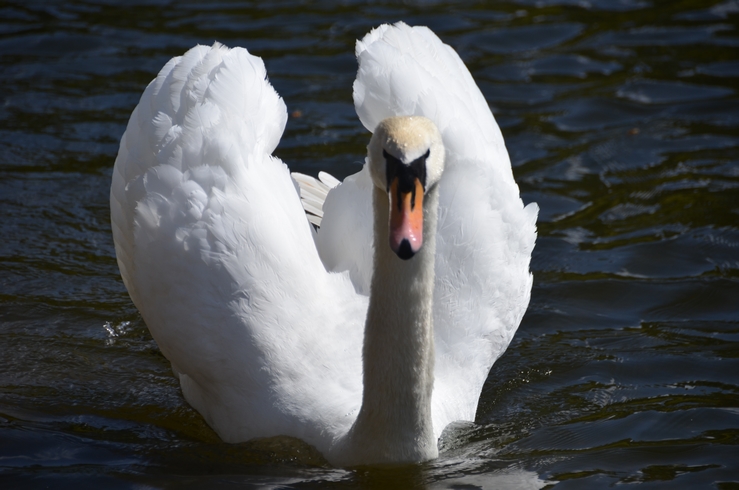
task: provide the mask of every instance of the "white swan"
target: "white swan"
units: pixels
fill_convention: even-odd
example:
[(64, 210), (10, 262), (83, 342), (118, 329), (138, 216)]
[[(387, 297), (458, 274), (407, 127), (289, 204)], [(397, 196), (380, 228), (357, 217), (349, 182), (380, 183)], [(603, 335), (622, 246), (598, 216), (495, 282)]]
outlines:
[(356, 45), (360, 68), (354, 86), (355, 107), (364, 126), (373, 132), (364, 169), (333, 188), (299, 175), (306, 208), (315, 211), (322, 226), (316, 235), (307, 221), (296, 184), (283, 163), (271, 156), (286, 124), (286, 106), (267, 81), (263, 62), (243, 49), (198, 46), (169, 62), (145, 91), (122, 137), (111, 186), (111, 216), (118, 265), (131, 297), (181, 383), (184, 396), (226, 442), (281, 435), (293, 436), (312, 444), (336, 465), (422, 461), (436, 457), (438, 435), (452, 420), (474, 420), (478, 398), (491, 365), (506, 349), (528, 305), (532, 281), (528, 266), (535, 239), (536, 204), (522, 205), (501, 133), (481, 93), (458, 55), (426, 28), (398, 24), (375, 29)]

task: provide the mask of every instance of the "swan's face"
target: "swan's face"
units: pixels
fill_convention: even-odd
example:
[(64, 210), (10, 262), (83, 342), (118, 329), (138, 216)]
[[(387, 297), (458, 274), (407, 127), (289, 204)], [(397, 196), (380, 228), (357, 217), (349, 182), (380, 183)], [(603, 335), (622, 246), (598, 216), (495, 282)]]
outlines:
[(441, 136), (435, 124), (429, 119), (419, 116), (405, 116), (385, 119), (376, 128), (368, 148), (369, 154), (370, 173), (376, 186), (387, 192), (389, 201), (389, 239), (392, 250), (402, 259), (408, 260), (419, 251), (423, 243), (423, 230), (424, 196), (440, 180), (444, 166), (444, 149)]

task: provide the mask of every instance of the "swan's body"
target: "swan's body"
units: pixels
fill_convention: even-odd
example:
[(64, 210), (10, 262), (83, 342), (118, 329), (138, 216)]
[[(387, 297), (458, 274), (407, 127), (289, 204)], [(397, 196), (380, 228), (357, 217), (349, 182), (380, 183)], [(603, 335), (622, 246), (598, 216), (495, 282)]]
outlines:
[[(473, 420), (481, 388), (492, 365), (508, 346), (528, 304), (532, 281), (528, 268), (535, 237), (536, 205), (522, 206), (502, 137), (482, 95), (458, 56), (429, 30), (400, 24), (375, 29), (357, 47), (360, 68), (354, 88), (356, 110), (367, 129), (383, 128), (371, 140), (366, 167), (313, 203), (323, 215), (319, 232), (314, 237), (288, 169), (271, 155), (287, 122), (284, 104), (268, 83), (261, 60), (240, 49), (197, 47), (168, 63), (146, 90), (130, 120), (116, 161), (111, 192), (111, 213), (118, 263), (128, 291), (178, 378), (185, 396), (224, 440), (231, 442), (280, 435), (303, 438), (336, 464), (419, 461), (437, 456), (436, 442), (443, 428), (454, 420)], [(423, 159), (423, 244), (401, 260), (410, 228), (388, 226), (390, 176), (384, 173), (389, 160), (403, 168)]]

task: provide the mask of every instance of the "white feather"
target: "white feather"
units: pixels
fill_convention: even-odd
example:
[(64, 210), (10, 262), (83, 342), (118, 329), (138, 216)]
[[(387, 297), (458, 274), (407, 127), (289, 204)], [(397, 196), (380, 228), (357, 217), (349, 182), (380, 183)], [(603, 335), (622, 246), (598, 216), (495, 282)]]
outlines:
[[(217, 43), (213, 47), (198, 46), (168, 63), (145, 91), (123, 134), (111, 186), (111, 219), (119, 267), (126, 287), (165, 356), (171, 361), (186, 398), (226, 442), (276, 435), (289, 435), (303, 439), (327, 454), (332, 444), (349, 430), (360, 408), (362, 393), (362, 338), (372, 270), (372, 182), (366, 168), (340, 183), (323, 172), (318, 180), (294, 174), (303, 202), (284, 163), (271, 156), (287, 121), (284, 103), (267, 81), (263, 62), (241, 48), (229, 49)], [(355, 106), (362, 123), (371, 131), (386, 116), (423, 115), (437, 123), (447, 150), (446, 169), (441, 180), (434, 295), (436, 359), (432, 411), (436, 436), (453, 420), (473, 420), (481, 388), (492, 365), (507, 347), (528, 304), (532, 280), (528, 267), (535, 238), (536, 204), (523, 208), (499, 128), (462, 60), (428, 29), (400, 24), (375, 29), (356, 45), (360, 67), (354, 87)], [(310, 210), (322, 228), (314, 239), (302, 206)]]

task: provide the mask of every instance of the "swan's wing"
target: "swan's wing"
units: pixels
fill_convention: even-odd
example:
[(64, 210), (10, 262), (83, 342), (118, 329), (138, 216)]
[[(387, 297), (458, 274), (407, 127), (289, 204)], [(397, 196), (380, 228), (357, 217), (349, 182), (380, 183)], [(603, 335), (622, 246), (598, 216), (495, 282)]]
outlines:
[(425, 27), (412, 27), (399, 23), (393, 26), (384, 25), (370, 32), (356, 47), (359, 69), (354, 86), (355, 107), (364, 126), (372, 131), (383, 118), (401, 115), (422, 115), (433, 120), (441, 132), (447, 153), (445, 171), (440, 184), (440, 211), (438, 224), (434, 310), (436, 358), (433, 403), (434, 426), (437, 434), (453, 420), (473, 420), (482, 386), (494, 361), (502, 354), (512, 338), (528, 305), (532, 283), (529, 263), (536, 235), (535, 223), (538, 209), (535, 203), (524, 207), (511, 171), (511, 165), (501, 132), (483, 96), (463, 62), (452, 48), (442, 43), (434, 33)]
[(308, 220), (317, 227), (321, 227), (321, 222), (324, 214), (323, 207), (325, 201), (330, 190), (339, 185), (340, 181), (331, 175), (325, 172), (319, 172), (318, 179), (298, 172), (292, 172), (292, 177), (299, 185), (301, 202), (306, 213)]
[(346, 178), (329, 192), (323, 204), (323, 218), (316, 239), (316, 245), (320, 256), (327, 270), (337, 272), (348, 272), (357, 293), (369, 296), (373, 264), (373, 212), (371, 198), (373, 185), (366, 164), (361, 171)]
[(295, 186), (285, 165), (270, 155), (280, 139), (287, 118), (284, 104), (267, 80), (263, 62), (240, 48), (231, 50), (217, 44), (212, 47), (199, 46), (170, 61), (147, 88), (132, 115), (120, 145), (111, 188), (111, 217), (118, 263), (128, 291), (165, 356), (171, 361), (187, 399), (227, 442), (280, 434), (298, 437), (325, 451), (333, 438), (346, 431), (354, 419), (361, 400), (361, 339), (367, 300), (356, 294), (346, 274), (327, 274), (320, 260)]
[(369, 296), (373, 264), (373, 212), (371, 198), (372, 183), (366, 165), (361, 171), (348, 177), (342, 183), (326, 172), (320, 172), (318, 179), (298, 173), (291, 174), (300, 187), (302, 203), (309, 221), (319, 227), (314, 237), (319, 255), (326, 269), (331, 272), (348, 273), (357, 293), (365, 296)]

